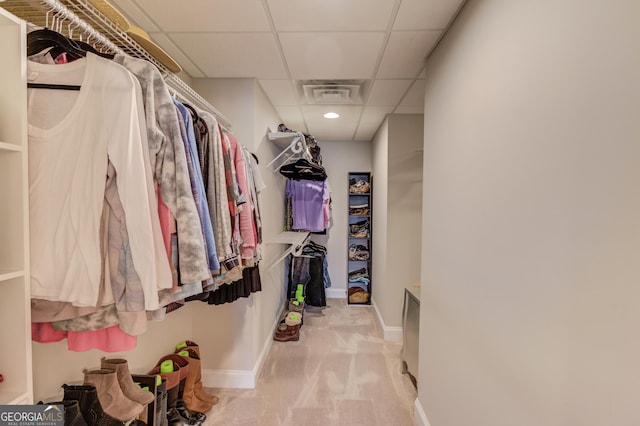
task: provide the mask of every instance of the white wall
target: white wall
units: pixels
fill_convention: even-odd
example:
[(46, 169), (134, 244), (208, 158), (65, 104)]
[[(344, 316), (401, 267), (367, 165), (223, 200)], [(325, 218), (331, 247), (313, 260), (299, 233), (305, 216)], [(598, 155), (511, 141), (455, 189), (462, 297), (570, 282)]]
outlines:
[[(229, 304), (214, 306), (200, 302), (190, 303), (193, 313), (192, 333), (195, 341), (201, 345), (202, 355), (202, 368), (209, 370), (238, 371), (249, 371), (253, 368), (255, 361), (253, 354), (253, 310), (248, 308), (254, 295), (247, 299), (241, 299)], [(253, 141), (254, 99), (253, 81), (249, 79), (228, 79), (224, 80), (194, 79), (192, 84), (194, 89), (217, 108), (231, 122), (233, 134), (241, 144), (251, 146)]]
[(422, 217), (422, 174), (423, 126), (424, 118), (422, 114), (393, 114), (388, 116), (388, 155), (387, 234), (386, 243), (388, 248), (386, 258), (387, 268), (384, 286), (379, 286), (381, 293), (376, 302), (387, 327), (399, 327), (402, 323), (402, 311), (405, 288), (412, 288), (417, 292), (420, 280)]
[(323, 166), (327, 172), (329, 183), (332, 189), (332, 205), (331, 209), (332, 219), (332, 224), (324, 243), (317, 235), (312, 238), (318, 242), (326, 245), (328, 252), (327, 260), (332, 284), (331, 288), (327, 290), (327, 296), (346, 297), (348, 272), (347, 265), (348, 239), (348, 172), (353, 171), (361, 172), (372, 170), (371, 156), (372, 152), (371, 143), (365, 142), (345, 141), (341, 142), (331, 141), (318, 141), (323, 159)]
[[(260, 196), (263, 215), (263, 230), (264, 240), (268, 241), (281, 231), (285, 214), (284, 207), (284, 198), (285, 180), (283, 176), (265, 167), (269, 162), (279, 154), (280, 150), (271, 142), (267, 140), (267, 129), (276, 130), (280, 120), (277, 113), (259, 84), (254, 79), (255, 105), (253, 151), (259, 158), (264, 180), (267, 186)], [(254, 356), (260, 363), (266, 355), (264, 351), (272, 341), (274, 322), (278, 319), (284, 303), (286, 291), (286, 285), (284, 267), (283, 262), (270, 270), (270, 266), (285, 248), (278, 245), (268, 245), (264, 247), (264, 258), (261, 272), (263, 289), (259, 298), (254, 299), (255, 305), (254, 327), (257, 332), (254, 335)]]
[(640, 320), (640, 272), (638, 260), (640, 256), (640, 166), (640, 3), (634, 0), (540, 0), (536, 1), (471, 0), (428, 63), (425, 114), (423, 260), (420, 337), (419, 404), (433, 426), (544, 426), (639, 425), (640, 342), (636, 337)]
[[(279, 245), (263, 244), (263, 260), (260, 266), (262, 291), (230, 304), (215, 306), (201, 305), (194, 308), (193, 334), (209, 355), (203, 358), (203, 367), (208, 370), (205, 383), (214, 386), (216, 381), (224, 383), (233, 383), (235, 376), (242, 377), (250, 373), (256, 373), (265, 351), (271, 343), (274, 324), (283, 304), (283, 289), (285, 285), (283, 263), (270, 269), (272, 263), (285, 248)], [(212, 102), (232, 123), (232, 131), (240, 143), (256, 154), (260, 161), (259, 165), (267, 188), (259, 194), (263, 224), (263, 238), (266, 243), (281, 230), (284, 216), (284, 177), (267, 169), (266, 165), (279, 153), (279, 149), (266, 139), (267, 127), (275, 131), (279, 123), (279, 117), (254, 79), (194, 79), (193, 86), (201, 95)]]
[(423, 116), (414, 114), (402, 115), (392, 114), (387, 117), (376, 133), (373, 140), (373, 235), (372, 296), (387, 340), (401, 340), (402, 311), (404, 288), (419, 286), (421, 257), (422, 179)]
[(387, 284), (387, 263), (388, 215), (388, 180), (389, 124), (386, 118), (377, 131), (372, 141), (372, 158), (373, 162), (372, 177), (372, 244), (371, 255), (374, 260), (371, 267), (371, 295), (372, 303), (376, 305), (378, 311), (382, 316), (382, 328), (387, 324), (382, 312), (386, 311), (383, 295), (387, 292), (384, 288)]

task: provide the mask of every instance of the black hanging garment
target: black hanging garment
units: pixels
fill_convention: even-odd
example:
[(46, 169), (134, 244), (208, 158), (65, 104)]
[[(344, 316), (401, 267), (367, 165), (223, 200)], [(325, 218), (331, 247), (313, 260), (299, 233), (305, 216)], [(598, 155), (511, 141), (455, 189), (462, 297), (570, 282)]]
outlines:
[(326, 248), (314, 242), (310, 242), (303, 248), (301, 256), (290, 256), (290, 269), (287, 294), (290, 299), (294, 298), (298, 283), (302, 284), (304, 288), (305, 304), (316, 307), (326, 307), (326, 296), (325, 289), (327, 285), (324, 274), (324, 267), (326, 252)]
[(242, 272), (243, 277), (239, 280), (229, 284), (222, 284), (214, 291), (209, 292), (207, 303), (211, 305), (218, 305), (226, 303), (230, 303), (240, 298), (245, 298), (256, 292), (261, 291), (261, 281), (258, 266), (252, 267), (245, 267)]

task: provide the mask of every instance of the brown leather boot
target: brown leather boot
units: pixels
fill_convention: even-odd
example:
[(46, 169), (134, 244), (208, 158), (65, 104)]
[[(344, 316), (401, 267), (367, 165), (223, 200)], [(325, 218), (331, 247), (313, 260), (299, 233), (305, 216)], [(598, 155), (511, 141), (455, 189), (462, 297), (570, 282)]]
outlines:
[(163, 362), (170, 361), (179, 366), (180, 376), (180, 395), (182, 395), (184, 388), (184, 383), (189, 374), (189, 364), (188, 360), (181, 356), (177, 354), (170, 354), (162, 357), (158, 362), (156, 366), (160, 366)]
[(179, 423), (189, 425), (201, 424), (206, 418), (205, 414), (188, 412), (183, 409), (184, 405), (181, 400), (182, 394), (180, 391), (181, 380), (182, 376), (189, 371), (188, 361), (177, 355), (170, 355), (162, 358), (158, 361), (156, 366), (148, 374), (152, 375), (159, 374), (166, 383), (167, 403), (166, 401), (167, 416), (170, 424)]
[(203, 394), (201, 379), (201, 368), (200, 359), (196, 352), (192, 349), (185, 349), (177, 353), (189, 361), (189, 374), (186, 380), (183, 395), (183, 399), (187, 408), (193, 411), (204, 413), (210, 410), (213, 405), (217, 402), (217, 396), (215, 402), (211, 402), (203, 400), (198, 396)]
[(181, 342), (176, 345), (176, 353), (188, 348), (195, 350), (199, 357), (200, 355), (200, 351), (199, 346), (196, 342), (188, 340), (184, 340), (186, 341)]
[(111, 369), (116, 371), (118, 383), (119, 383), (123, 393), (126, 397), (142, 405), (147, 405), (155, 400), (155, 396), (150, 392), (142, 389), (134, 383), (128, 368), (128, 363), (126, 359), (110, 359), (102, 358), (101, 367), (104, 369)]
[(127, 398), (123, 393), (117, 379), (117, 374), (115, 370), (107, 369), (99, 369), (97, 370), (86, 370), (84, 373), (84, 384), (95, 386), (97, 393), (98, 399), (105, 413), (112, 417), (122, 421), (128, 421), (134, 419), (143, 411), (144, 407), (140, 404)]
[[(202, 384), (201, 375), (201, 369), (200, 367), (197, 373), (195, 389), (196, 397), (201, 400), (207, 403), (214, 405), (219, 402), (219, 397), (215, 395), (211, 395), (205, 392)], [(200, 360), (200, 350), (198, 345), (192, 341), (188, 340), (180, 344), (176, 345), (178, 353), (183, 350), (190, 351)], [(179, 350), (178, 348), (183, 348)], [(182, 345), (186, 345), (186, 347)]]
[(160, 375), (166, 384), (167, 400), (167, 413), (173, 409), (175, 410), (176, 403), (178, 399), (178, 388), (180, 381), (180, 368), (177, 364), (173, 363), (171, 367), (172, 371), (161, 371), (160, 362), (157, 363), (159, 364), (147, 373), (149, 375)]

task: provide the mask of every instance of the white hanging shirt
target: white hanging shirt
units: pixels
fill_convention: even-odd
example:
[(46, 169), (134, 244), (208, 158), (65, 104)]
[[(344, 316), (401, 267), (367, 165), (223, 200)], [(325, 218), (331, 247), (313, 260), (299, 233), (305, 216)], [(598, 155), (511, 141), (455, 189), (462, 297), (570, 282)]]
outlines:
[(169, 264), (161, 245), (157, 247), (161, 239), (156, 233), (160, 229), (150, 174), (150, 165), (145, 163), (147, 144), (141, 107), (138, 103), (140, 90), (131, 74), (118, 64), (89, 53), (86, 58), (59, 65), (42, 64), (29, 61), (27, 74), (28, 82), (80, 85), (81, 90), (28, 89), (31, 268), (31, 293), (33, 298), (70, 302), (77, 306), (96, 306), (101, 275), (100, 226), (108, 159), (116, 168), (118, 191), (125, 214), (134, 265), (143, 285), (146, 310), (159, 309), (158, 289), (171, 288), (172, 280)]

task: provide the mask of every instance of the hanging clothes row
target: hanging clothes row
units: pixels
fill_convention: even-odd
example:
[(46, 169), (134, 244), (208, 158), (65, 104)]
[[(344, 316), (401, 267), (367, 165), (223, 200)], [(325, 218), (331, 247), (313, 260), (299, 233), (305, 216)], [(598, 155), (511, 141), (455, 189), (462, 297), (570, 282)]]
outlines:
[[(236, 283), (246, 275), (259, 278), (261, 232), (256, 183), (259, 171), (253, 157), (232, 135), (224, 131), (213, 114), (182, 104), (173, 98), (158, 69), (147, 61), (119, 54), (110, 59), (75, 44), (65, 45), (63, 36), (56, 42), (40, 43), (44, 50), (36, 53), (36, 43), (29, 43), (28, 80), (29, 162), (33, 339), (42, 343), (67, 338), (70, 350), (81, 351), (96, 348), (106, 351), (121, 351), (135, 348), (136, 336), (146, 332), (147, 318), (159, 319), (191, 297), (213, 294), (220, 285)], [(243, 270), (254, 267), (252, 274)]]
[[(322, 158), (320, 154), (320, 148), (312, 135), (304, 134), (307, 157), (292, 158), (279, 168), (279, 173), (287, 178), (285, 193), (285, 231), (308, 231), (314, 233), (325, 233), (330, 223), (330, 189), (326, 172), (322, 164)], [(294, 132), (281, 123), (278, 129), (282, 132)]]
[(316, 307), (326, 307), (326, 298), (325, 289), (331, 286), (331, 282), (328, 271), (327, 254), (327, 248), (313, 241), (309, 241), (303, 248), (299, 255), (291, 255), (289, 265), (288, 289), (287, 294), (289, 299), (293, 299), (296, 291), (297, 285), (302, 284), (305, 303), (306, 305)]
[[(331, 203), (330, 189), (326, 171), (322, 164), (321, 150), (313, 136), (288, 129), (283, 123), (278, 126), (278, 132), (289, 132), (301, 134), (305, 137), (305, 149), (301, 150), (302, 156), (288, 159), (279, 169), (279, 173), (287, 179), (285, 193), (285, 231), (307, 231), (313, 234), (325, 234), (330, 225), (331, 213), (330, 207)], [(325, 289), (331, 285), (328, 271), (325, 247), (313, 241), (308, 241), (301, 249), (289, 256), (288, 290), (287, 295), (288, 299), (293, 299), (298, 285), (302, 284), (304, 289), (305, 306), (326, 307)]]

